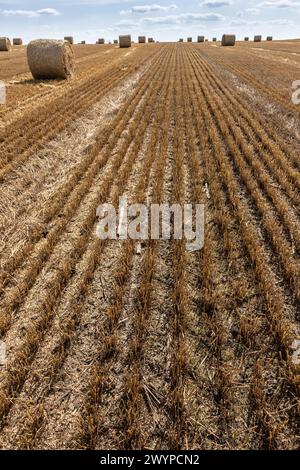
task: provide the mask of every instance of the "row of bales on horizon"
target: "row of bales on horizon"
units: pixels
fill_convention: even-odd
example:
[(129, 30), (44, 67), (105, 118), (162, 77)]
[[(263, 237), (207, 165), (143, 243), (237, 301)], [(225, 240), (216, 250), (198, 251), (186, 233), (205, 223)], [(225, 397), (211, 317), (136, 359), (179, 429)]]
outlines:
[[(64, 40), (42, 39), (32, 40), (27, 47), (27, 58), (29, 67), (34, 79), (40, 80), (43, 79), (65, 79), (70, 78), (74, 75), (75, 67), (75, 60), (73, 48), (74, 40), (73, 36), (65, 36)], [(133, 43), (131, 35), (122, 35), (112, 43), (119, 44), (119, 48), (126, 48), (131, 47)], [(236, 42), (236, 36), (232, 34), (224, 34), (221, 42), (222, 46), (234, 46)], [(10, 39), (5, 36), (0, 39), (0, 51), (9, 51), (13, 48)], [(23, 42), (21, 38), (14, 38), (12, 42), (14, 46), (22, 46)], [(138, 36), (138, 44), (145, 44), (147, 40), (146, 36)], [(199, 43), (209, 42), (204, 36), (198, 36), (197, 41)], [(257, 34), (254, 38), (254, 42), (262, 42), (262, 36)], [(96, 44), (105, 44), (105, 39), (99, 38)], [(194, 38), (188, 37), (186, 42), (192, 43)], [(148, 43), (155, 43), (153, 38), (148, 38)], [(272, 41), (274, 37), (268, 36), (266, 41)], [(244, 41), (249, 41), (249, 37), (245, 37)], [(217, 38), (213, 38), (213, 42), (217, 42)], [(178, 42), (185, 42), (181, 38)], [(83, 40), (80, 44), (87, 44)]]
[[(12, 43), (9, 38), (5, 37), (0, 37), (0, 51), (9, 51), (12, 49), (12, 45), (15, 46), (22, 46), (23, 42), (22, 38), (13, 38)], [(119, 40), (114, 38), (113, 42), (109, 41), (108, 44), (113, 44), (117, 45), (120, 44), (120, 47), (129, 47), (135, 42), (131, 40), (131, 35), (124, 35), (119, 37)], [(223, 46), (231, 46), (235, 45), (236, 39), (235, 35), (228, 34), (224, 34), (222, 38), (221, 42)], [(146, 36), (138, 36), (138, 44), (155, 43), (155, 41), (152, 37), (146, 38)], [(199, 43), (209, 42), (209, 40), (203, 36), (198, 36), (197, 41)], [(74, 43), (74, 38), (71, 36), (65, 36), (63, 39), (73, 45)], [(262, 35), (255, 35), (253, 41), (256, 42), (262, 42)], [(104, 38), (99, 38), (96, 42), (96, 44), (101, 45), (105, 44), (106, 42)], [(273, 36), (267, 36), (266, 41), (273, 41)], [(188, 36), (187, 41), (189, 43), (193, 43), (193, 38)], [(245, 36), (244, 41), (249, 42), (250, 38)], [(78, 44), (85, 45), (86, 43), (85, 39)], [(217, 37), (212, 38), (212, 42), (217, 42)], [(179, 42), (183, 44), (184, 39), (180, 37)]]
[[(234, 46), (236, 42), (236, 36), (232, 34), (224, 34), (221, 40), (222, 45), (225, 46)], [(209, 42), (209, 39), (205, 38), (205, 36), (198, 36), (197, 41), (199, 43)], [(261, 35), (255, 35), (253, 41), (256, 42), (262, 42), (262, 39), (263, 40)], [(273, 36), (267, 36), (265, 41), (273, 41)], [(188, 36), (187, 40), (188, 44), (193, 42), (193, 38)], [(245, 36), (244, 41), (248, 42), (251, 38)], [(218, 41), (216, 37), (215, 37), (211, 39), (213, 43)], [(184, 38), (180, 38), (178, 42), (183, 43), (184, 42)]]

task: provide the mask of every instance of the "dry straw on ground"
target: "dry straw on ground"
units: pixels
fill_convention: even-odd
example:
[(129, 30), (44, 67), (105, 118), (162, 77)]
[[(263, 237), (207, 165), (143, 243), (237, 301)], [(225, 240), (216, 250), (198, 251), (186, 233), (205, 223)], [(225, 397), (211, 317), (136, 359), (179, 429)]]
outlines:
[(74, 44), (74, 38), (70, 36), (66, 36), (65, 38), (64, 36), (64, 40), (69, 42), (70, 44)]
[(29, 43), (27, 50), (28, 63), (32, 74), (35, 79), (47, 79), (62, 78), (64, 79), (69, 78), (73, 75), (75, 62), (73, 49), (68, 41), (54, 40), (45, 40), (35, 40)]
[(13, 45), (18, 46), (23, 45), (23, 40), (20, 38), (13, 38)]
[(9, 39), (10, 38), (5, 37), (1, 37), (0, 40), (0, 51), (10, 51), (11, 49), (11, 43)]
[(119, 36), (119, 40), (120, 48), (126, 48), (131, 47), (132, 44), (131, 39), (131, 35), (121, 35), (123, 36)]
[(236, 41), (236, 37), (237, 36), (233, 35), (224, 34), (222, 38), (222, 46), (234, 46)]

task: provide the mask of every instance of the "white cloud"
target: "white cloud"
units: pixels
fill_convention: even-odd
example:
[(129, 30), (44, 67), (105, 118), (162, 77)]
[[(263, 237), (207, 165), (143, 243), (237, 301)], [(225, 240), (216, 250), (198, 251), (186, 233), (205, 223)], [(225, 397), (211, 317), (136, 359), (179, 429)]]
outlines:
[(0, 10), (0, 15), (5, 16), (18, 16), (31, 18), (43, 16), (59, 16), (60, 14), (56, 9), (50, 8), (44, 8), (46, 9), (32, 10)]
[(260, 9), (258, 8), (253, 7), (255, 8), (250, 8), (246, 9), (246, 13), (247, 12), (254, 15), (259, 15), (260, 13)]
[(172, 10), (176, 10), (178, 8), (177, 5), (173, 4), (165, 6), (164, 6), (157, 4), (149, 4), (151, 5), (146, 5), (134, 6), (129, 10), (123, 10), (119, 13), (122, 14), (128, 14), (132, 13), (133, 14), (137, 13), (138, 14), (142, 14), (154, 12), (167, 12)]
[(205, 0), (200, 3), (200, 6), (211, 8), (221, 8), (223, 7), (232, 5), (232, 0)]
[(168, 15), (164, 17), (154, 17), (144, 18), (143, 21), (146, 24), (152, 25), (155, 24), (190, 24), (196, 22), (196, 23), (203, 22), (217, 22), (222, 21), (226, 18), (220, 14), (212, 13), (205, 14), (189, 13), (178, 15)]
[(290, 0), (268, 0), (270, 1), (265, 1), (257, 5), (259, 7), (279, 8), (291, 8), (298, 7), (300, 6), (300, 2), (297, 1), (297, 2)]

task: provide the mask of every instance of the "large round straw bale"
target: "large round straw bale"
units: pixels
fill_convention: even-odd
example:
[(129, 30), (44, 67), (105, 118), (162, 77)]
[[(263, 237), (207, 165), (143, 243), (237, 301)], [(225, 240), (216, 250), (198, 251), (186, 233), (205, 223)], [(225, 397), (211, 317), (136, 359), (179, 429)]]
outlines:
[(0, 37), (0, 51), (10, 51), (12, 46), (11, 47), (11, 42), (9, 38), (5, 37)]
[(234, 46), (236, 41), (236, 37), (237, 36), (233, 35), (224, 34), (222, 38), (222, 46)]
[(267, 39), (267, 41), (273, 41), (273, 37), (272, 36), (268, 36)]
[(179, 41), (181, 43), (185, 42), (184, 41), (183, 38), (180, 38)]
[(144, 36), (139, 36), (138, 39), (139, 44), (143, 44), (146, 43), (146, 37)]
[(85, 39), (84, 41), (81, 41), (81, 45), (85, 45), (86, 43)]
[(69, 42), (69, 43), (73, 45), (74, 43), (74, 38), (70, 36), (66, 36), (65, 38), (64, 36), (64, 40)]
[(254, 42), (261, 42), (262, 40), (262, 36), (261, 35), (257, 35), (255, 36), (254, 37)]
[(217, 38), (214, 37), (213, 40), (213, 42), (217, 42)]
[(205, 41), (205, 37), (203, 36), (198, 36), (197, 41), (199, 43), (204, 43)]
[(39, 40), (35, 40), (30, 42), (27, 48), (27, 55), (29, 67), (34, 78), (37, 79), (50, 79), (61, 78), (66, 79), (71, 77), (74, 73), (75, 64), (73, 48), (68, 41), (54, 40), (46, 40), (43, 39)]
[(18, 46), (24, 45), (23, 44), (23, 40), (20, 38), (13, 38), (13, 45)]
[(131, 47), (132, 43), (131, 39), (131, 35), (121, 35), (120, 37), (119, 35), (119, 40), (120, 48), (127, 48)]
[(244, 41), (248, 42), (249, 41), (249, 37), (245, 37), (244, 40)]
[(187, 42), (191, 43), (192, 41), (192, 37), (188, 37), (187, 40)]
[(105, 44), (105, 39), (103, 38), (99, 38), (98, 40), (98, 44)]
[(114, 44), (118, 44), (118, 40), (116, 38), (113, 42)]

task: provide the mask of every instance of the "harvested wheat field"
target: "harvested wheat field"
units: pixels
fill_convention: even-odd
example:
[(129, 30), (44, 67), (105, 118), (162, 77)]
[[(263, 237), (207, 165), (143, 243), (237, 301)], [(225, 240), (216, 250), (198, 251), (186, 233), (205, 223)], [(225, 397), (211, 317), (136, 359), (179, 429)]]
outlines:
[[(115, 45), (74, 45), (76, 72), (71, 80), (33, 80), (26, 61), (26, 48), (22, 46), (0, 54), (0, 79), (7, 84), (7, 104), (0, 109), (0, 340), (6, 349), (6, 359), (0, 366), (0, 449), (171, 449), (175, 450), (298, 449), (300, 444), (299, 419), (300, 361), (296, 361), (300, 337), (300, 140), (299, 125), (300, 107), (292, 103), (292, 82), (300, 79), (300, 41), (274, 42), (237, 42), (235, 47), (222, 47), (220, 43), (134, 44), (128, 50)], [(205, 205), (205, 241), (203, 250), (187, 252), (185, 240), (151, 240), (140, 243), (129, 240), (101, 240), (96, 236), (97, 208), (106, 202), (117, 206), (122, 195), (131, 203), (189, 203)]]

